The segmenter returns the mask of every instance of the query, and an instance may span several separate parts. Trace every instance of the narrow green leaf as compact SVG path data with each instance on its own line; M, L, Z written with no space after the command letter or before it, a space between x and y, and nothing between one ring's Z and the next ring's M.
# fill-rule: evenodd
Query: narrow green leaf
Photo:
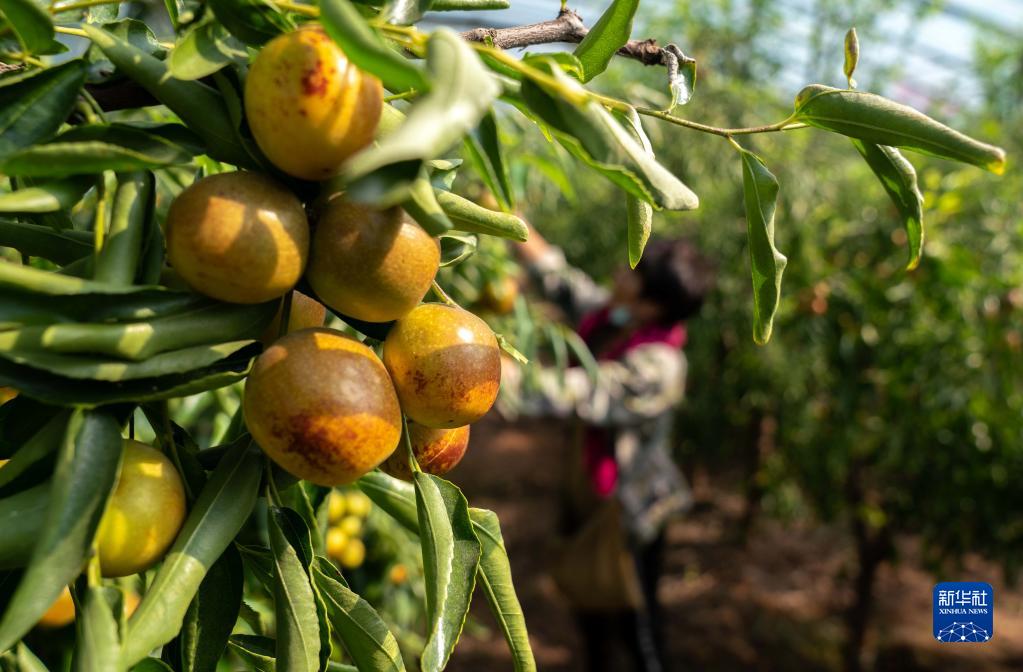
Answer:
M282 508L271 507L268 522L270 545L273 553L275 570L274 601L277 635L275 657L278 663L290 672L315 672L319 669L320 635L314 593L306 569L297 549L286 536L281 525L287 525Z
M465 137L465 148L478 173L499 203L504 211L511 211L514 207L514 196L498 136L496 117L493 112L488 112L473 133Z
M651 233L653 210L652 206L630 194L626 193L627 227L627 244L630 267L635 268L641 259L644 250ZM638 114L634 108L629 108L628 113L619 113L618 115L627 131L641 144L650 156L653 156L653 150L643 128Z
M144 659L140 662L131 668L131 672L176 672L172 668L160 659L150 657Z
M68 425L54 473L45 523L39 531L29 564L0 621L0 650L8 649L35 625L64 589L80 571L89 553L101 517L115 482L120 463L122 443L119 422L103 411L79 411L74 413Z
M604 71L617 51L628 42L632 31L633 21L640 0L612 0L612 3L575 49L574 54L582 62L584 75L583 81L589 81Z
M388 3L385 7L384 13L388 22L399 25L410 25L420 20L425 13L430 10L433 0L394 0L394 2Z
M411 185L408 199L402 204L402 208L428 233L432 236L437 236L452 229L454 225L439 204L435 195L433 186L423 173Z
M241 608L244 576L241 558L237 550L230 545L212 566L200 586L186 613L182 630L178 638L181 672L215 672L219 661L224 652Z
M748 230L748 244L752 270L754 309L754 339L757 344L766 344L770 338L775 314L779 303L782 275L788 259L777 250L774 241L774 219L778 189L778 182L759 157L745 150L740 150L742 163L744 199Z
M947 126L908 106L900 104L878 95L854 90L843 90L816 84L807 86L796 96L793 120L875 144L898 147L928 155L978 166L997 174L1003 174L1005 165L1005 152L1000 148L978 141Z
M0 472L0 492L12 491L11 485L20 476L59 448L65 435L66 428L71 411L52 409L53 417L21 444Z
M286 32L294 28L294 22L284 13L273 4L264 0L209 0L209 4L217 18L233 35L247 44L260 46L282 32Z
M94 45L100 49L120 71L138 83L183 120L205 143L211 157L242 167L257 167L248 152L239 140L229 115L223 98L217 91L199 82L179 80L169 76L168 65L110 32L86 23L83 28L88 34Z
M15 660L18 672L49 672L43 663L23 642L19 642L15 650Z
M50 227L6 220L0 220L0 246L14 248L27 255L45 258L59 264L67 264L93 253L92 233L70 230L56 231Z
M117 669L120 655L120 644L117 615L123 609L121 591L115 587L89 586L84 578L76 583L84 592L81 611L75 618L77 634L73 668L74 672L107 672Z
M410 186L424 162L444 153L478 124L500 92L500 86L494 76L481 62L474 51L454 32L441 28L432 34L427 45L427 67L434 81L433 88L415 101L408 111L404 123L375 146L357 154L347 163L343 174L350 183L350 196L361 199L383 192L375 173L393 166L401 167L405 182ZM389 174L388 181L393 182L395 177ZM413 168L416 173L408 174Z
M7 80L0 80L0 158L4 158L15 151L51 137L67 119L75 103L78 93L85 81L86 67L82 60L76 59L62 65L34 72L30 76Z
M478 237L472 234L452 233L448 233L439 237L441 248L441 267L454 266L460 263L475 253L478 246Z
M277 307L276 302L262 304L215 304L147 321L106 324L56 324L49 326L30 326L0 332L0 352L31 351L70 354L88 353L135 361L142 361L160 353L230 340L256 339L271 320Z
M856 88L856 83L853 75L858 64L859 56L859 42L855 27L851 27L846 33L844 41L844 60L843 71L848 81L849 88Z
M317 557L312 566L314 584L325 598L332 628L340 639L358 669L369 670L376 672L399 672L406 669L395 637L381 618L369 603L347 587L343 578L334 565L322 557Z
M49 177L62 177L79 174L98 173L106 170L119 171L131 171L165 167L191 162L192 155L187 149L157 135L124 125L93 125L76 127L47 142L20 150L7 157L0 165L0 171L10 175Z
M426 585L426 607L428 623L428 637L421 659L423 672L438 672L444 669L461 633L467 615L481 556L481 545L474 532L465 497L457 487L444 479L418 471L413 475Z
M492 612L504 635L511 651L516 672L534 672L537 668L528 637L524 616L513 585L510 566L498 518L494 512L484 509L470 508L469 514L482 547L479 576L481 584Z
M925 236L923 217L923 196L918 188L916 171L910 162L895 148L865 142L854 138L852 143L864 158L897 208L905 228L909 245L909 260L906 269L911 270L917 267L921 258Z
M416 534L419 532L419 527L414 486L410 483L390 476L380 471L372 471L359 479L356 484L373 502L408 530Z
M93 186L94 179L79 177L69 179L50 181L7 193L0 194L0 212L14 214L47 213L68 210L80 201L84 194Z
M258 672L274 672L276 668L275 654L276 644L274 640L263 636L239 634L230 636L229 643L229 648L240 656L251 665Z
M451 221L456 230L472 233L492 235L522 242L528 239L528 228L522 220L514 215L490 210L449 191L435 190L436 199Z
M180 38L167 61L171 76L183 80L196 80L211 75L233 61L247 62L247 53L243 44L234 38L221 23L214 20L206 20L190 29Z
M115 284L132 285L136 276L145 228L148 219L152 217L155 201L155 180L153 174L147 170L119 175L111 213L108 236L95 263L94 280Z
M322 0L320 4L321 20L326 32L342 49L351 62L361 69L378 77L389 90L398 92L412 89L423 91L429 89L429 83L422 70L391 48L371 29L355 6L348 0Z
M32 0L0 0L0 13L14 32L19 42L31 53L38 53L43 52L49 48L54 39L55 33L53 23L49 15L42 7Z
M223 458L200 494L175 542L134 614L128 623L122 655L122 663L129 666L145 658L150 651L171 641L181 629L185 615L208 570L224 552L247 520L256 502L263 464L262 455L250 449L247 436L245 441L236 443Z
M45 523L49 499L49 484L45 483L2 499L0 501L0 529L4 530L3 542L0 546L0 570L27 566L40 531Z
M569 152L631 194L658 207L673 210L691 210L698 207L699 199L692 191L663 166L605 109L593 100L578 106L561 97L553 97L537 84L528 80L523 82L521 92L526 111L534 115L547 125L554 136ZM550 68L552 75L568 90L582 91L580 85L556 68Z

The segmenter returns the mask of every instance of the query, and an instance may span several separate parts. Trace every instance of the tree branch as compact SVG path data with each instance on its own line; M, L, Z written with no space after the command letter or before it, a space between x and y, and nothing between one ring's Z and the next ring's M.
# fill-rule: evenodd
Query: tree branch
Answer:
M560 10L557 18L538 23L506 28L478 28L461 33L462 38L468 41L483 42L490 42L503 49L519 48L538 44L561 43L580 43L589 31L579 14L570 8L566 7ZM667 55L667 48L659 47L655 39L631 40L618 50L619 55L638 61L646 65L668 65L671 59Z

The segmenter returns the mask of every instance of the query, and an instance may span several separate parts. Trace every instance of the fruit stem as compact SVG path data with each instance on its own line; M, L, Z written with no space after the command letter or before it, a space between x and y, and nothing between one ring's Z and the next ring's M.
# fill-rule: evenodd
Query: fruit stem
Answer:
M120 4L121 0L83 0L78 2L74 2L66 5L58 6L52 4L49 8L50 13L55 14L81 9L110 4ZM82 36L86 36L82 30ZM61 32L58 26L58 32Z
M407 418L403 412L402 417L402 439L406 449L410 468L414 474L422 471L415 457L408 428Z
M320 12L318 7L285 1L279 1L275 0L274 4L280 8L314 18L319 16Z
M442 302L449 306L459 308L461 307L442 289L435 279L431 285L433 291Z

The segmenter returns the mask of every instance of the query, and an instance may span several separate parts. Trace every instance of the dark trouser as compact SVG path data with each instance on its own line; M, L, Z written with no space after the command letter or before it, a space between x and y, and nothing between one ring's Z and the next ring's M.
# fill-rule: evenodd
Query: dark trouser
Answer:
M633 554L645 603L644 609L609 612L576 612L577 622L584 641L587 672L623 672L630 668L636 672L668 672L663 660L662 620L657 595L657 585L661 572L665 542L663 533L652 542L635 550ZM623 655L627 662L619 662Z

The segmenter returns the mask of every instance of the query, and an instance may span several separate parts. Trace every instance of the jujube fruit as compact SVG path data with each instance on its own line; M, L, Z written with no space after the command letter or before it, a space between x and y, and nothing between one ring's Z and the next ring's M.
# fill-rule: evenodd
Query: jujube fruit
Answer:
M369 513L372 507L372 503L369 497L361 491L352 491L345 494L346 508L347 512L351 515L365 518Z
M355 537L361 534L362 530L362 518L354 515L344 516L338 523L336 528L341 530L350 537Z
M325 543L325 548L327 553L330 557L340 561L341 556L350 539L349 535L338 527L328 528Z
M116 577L132 575L149 568L163 557L183 525L186 514L185 493L181 477L169 459L161 452L145 444L129 440L125 442L120 474L115 488L100 523L96 539L100 567L104 577Z
M383 361L391 375L403 411L414 422L433 428L454 428L469 424L483 416L493 405L499 389L501 369L499 348L495 335L481 319L462 309L442 304L422 304L395 323L384 342Z
M347 569L355 569L362 565L365 559L366 553L366 548L364 542L360 539L350 539L340 554L339 561L342 566Z
M450 429L432 429L409 421L408 427L413 453L421 470L432 475L443 475L455 467L462 459L467 449L470 435L470 427L466 426ZM405 480L412 480L412 474L407 457L407 451L399 447L381 466L386 473Z
M335 175L344 161L372 141L381 113L384 92L379 80L355 67L319 25L306 25L299 29L272 39L262 49L249 70L245 85L244 102L247 120L258 145L273 164L288 174L307 180L322 181Z
M37 625L41 628L48 629L54 629L63 627L73 622L75 618L76 612L73 600L69 589L66 585L59 596L38 621Z
M329 202L317 223L309 266L306 275L317 296L330 307L346 315L369 322L386 322L400 318L419 304L429 289L439 267L440 251L439 244L397 207L381 210L339 197Z
M275 462L291 474L320 485L331 486L351 482L377 466L393 451L400 437L401 415L394 388L383 365L369 347L339 332L324 328L312 328L286 335L263 352L256 360L246 382L243 406L246 424L254 439Z
M171 203L166 222L167 253L170 263L189 286L202 294L231 303L262 303L281 296L297 283L305 269L309 244L309 228L303 206L292 193L270 178L251 172L230 172L209 176L190 185Z
M286 334L308 328L323 326L326 315L326 307L314 299L294 290L292 294L292 299ZM266 345L270 345L280 337L280 326L283 313L283 299L281 305L270 324L265 329L260 340Z
M484 283L480 297L480 304L484 307L499 315L509 314L514 308L516 300L519 294L519 287L518 282L512 275L506 275L495 281L488 281Z

